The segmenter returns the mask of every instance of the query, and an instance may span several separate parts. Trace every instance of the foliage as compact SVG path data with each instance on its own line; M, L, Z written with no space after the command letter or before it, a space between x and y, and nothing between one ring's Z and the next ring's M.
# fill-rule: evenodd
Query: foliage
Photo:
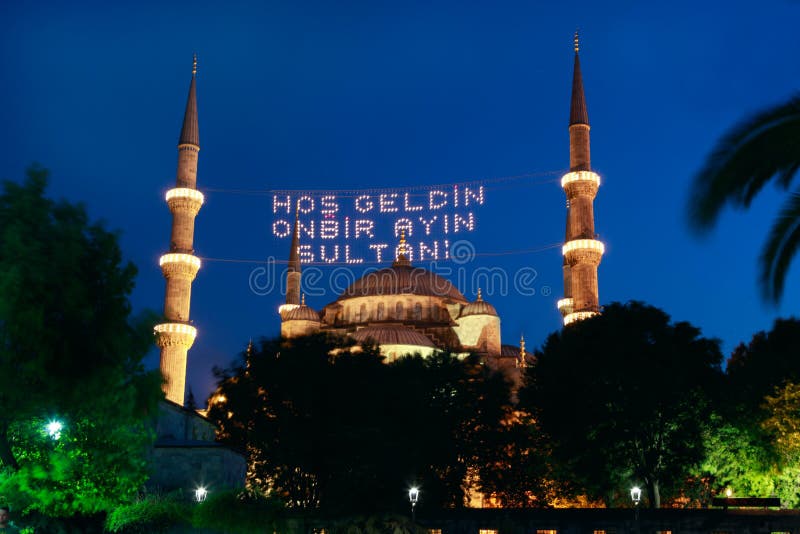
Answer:
M232 534L270 533L286 531L283 527L285 504L276 499L267 497L260 493L254 491L216 492L195 508L193 516L193 525L197 527L215 530Z
M531 412L552 441L552 461L556 479L572 481L591 498L602 498L609 504L627 501L627 489L634 483L645 484L651 506L660 506L660 491L674 494L696 464L703 459L703 431L711 413L712 393L718 389L721 379L719 342L701 337L698 329L685 322L671 323L668 315L659 309L637 302L625 304L614 303L606 307L603 314L583 321L550 335L541 350L536 353L536 365L528 370L526 384L520 394L521 405Z
M407 505L406 489L415 482L423 488L420 506L463 506L465 499L464 481L469 470L498 454L494 439L510 409L509 384L499 375L493 374L475 358L459 359L443 353L424 359L415 355L385 365L374 346L361 352L351 351L352 342L342 338L318 335L288 340L264 340L245 364L218 373L218 389L212 399L209 417L220 426L220 439L250 452L249 484L263 491L271 491L293 507L332 510L342 514L402 511Z
M547 507L559 499L571 495L568 484L563 481L555 479L550 460L551 450L548 438L530 414L521 410L516 410L504 423L493 438L497 453L479 464L477 471L477 487L491 504L508 508Z
M146 430L144 420L160 397L160 377L157 372L144 372L141 361L152 342L152 317L131 318L128 297L133 286L135 267L122 261L116 235L104 229L100 223L90 223L84 207L45 198L47 171L33 167L22 184L6 182L0 195L0 369L0 489L19 510L55 516L96 513L132 498L146 476L144 452L153 435ZM60 440L52 440L42 432L43 424L53 417L65 424Z
M800 384L788 382L784 386L775 388L774 396L766 395L763 407L767 415L760 425L771 437L776 451L787 464L800 464Z
M126 534L143 534L168 532L173 526L190 524L192 515L192 505L186 497L179 491L165 495L149 495L135 502L117 507L107 516L105 528L110 532Z
M800 382L800 361L797 357L797 348L800 344L800 321L796 319L777 319L770 331L756 333L748 344L740 344L734 351L727 365L728 391L729 405L743 416L753 419L761 419L763 398L788 381Z
M723 208L728 204L740 208L747 208L761 189L774 178L779 186L788 189L800 166L800 97L796 97L750 117L731 129L716 145L695 177L689 206L691 223L696 230L703 231L713 227ZM764 297L776 303L781 297L788 268L800 244L800 195L795 192L789 196L777 217L764 246L760 262L760 283Z

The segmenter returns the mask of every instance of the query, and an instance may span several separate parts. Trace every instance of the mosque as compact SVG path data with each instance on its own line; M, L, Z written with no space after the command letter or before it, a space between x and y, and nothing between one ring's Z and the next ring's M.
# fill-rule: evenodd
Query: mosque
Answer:
M523 339L519 347L502 343L501 319L493 305L483 299L479 290L475 300L470 301L447 279L412 263L403 233L395 257L385 268L367 273L344 290L336 300L317 310L307 306L301 292L302 272L298 218L296 214L286 276L286 299L279 309L282 337L291 338L322 331L351 336L358 343L372 342L378 345L388 361L411 352L427 356L440 349L458 353L477 352L488 365L501 369L516 369L527 364ZM165 322L155 327L157 344L161 350L161 370L166 380L164 387L167 399L179 405L184 405L187 353L197 334L189 319L192 283L202 263L193 250L194 221L205 199L196 184L198 157L200 149L196 97L196 64L195 60L178 148L177 185L166 193L166 200L173 217L169 252L160 257L160 264L166 283L164 310ZM604 244L597 240L594 229L593 204L601 179L590 167L590 130L580 65L578 39L576 34L569 128L570 170L560 179L567 198L566 236L562 249L564 296L556 303L566 325L600 313L597 270L604 251Z

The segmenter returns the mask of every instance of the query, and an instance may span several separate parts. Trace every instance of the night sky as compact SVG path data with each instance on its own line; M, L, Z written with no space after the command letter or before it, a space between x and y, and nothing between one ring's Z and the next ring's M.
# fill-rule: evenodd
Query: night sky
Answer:
M763 305L756 286L756 260L782 192L768 188L749 212L726 211L716 230L700 240L688 231L685 213L692 177L718 137L744 116L792 96L800 79L799 2L561 2L558 7L535 2L293 2L257 4L210 2L8 2L0 3L0 178L19 180L33 161L52 170L50 195L86 203L91 216L120 231L124 254L139 267L133 308L162 310L164 287L157 258L168 249L171 219L163 194L175 184L176 148L190 78L192 52L199 55L198 92L201 149L197 186L207 197L196 223L195 249L204 262L194 285L191 316L200 333L189 355L188 383L200 399L213 388L212 365L227 366L252 338L279 333L279 289L261 295L250 288L251 273L270 257L283 262L289 253L289 240L274 238L271 189L332 190L418 186L485 180L485 204L475 211L475 231L463 235L479 254L465 265L439 264L467 274L450 277L470 300L476 292L468 274L477 268L498 266L508 273L535 272L530 296L513 289L483 292L502 317L503 343L517 343L522 332L532 349L561 324L554 302L563 295L559 244L564 236L565 202L558 180L568 165L568 118L575 28L581 31L581 60L592 132L592 164L603 180L595 205L596 229L607 250L599 271L600 302L644 300L722 340L725 353L779 317L797 314L800 266L792 268L781 307ZM308 299L316 309L337 298L330 289ZM325 288L326 266L316 288ZM155 348L147 365L158 365Z

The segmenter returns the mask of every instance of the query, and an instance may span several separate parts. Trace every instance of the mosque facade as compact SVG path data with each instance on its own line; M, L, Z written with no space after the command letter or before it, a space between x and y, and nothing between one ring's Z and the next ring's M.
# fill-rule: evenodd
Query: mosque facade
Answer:
M502 369L517 369L527 364L524 340L518 346L502 344L501 319L493 305L483 299L480 290L474 299L468 299L450 281L413 263L403 234L397 247L396 257L382 269L369 272L350 285L332 302L317 311L306 304L302 291L299 219L296 213L286 275L286 299L279 309L282 337L291 338L322 332L351 336L357 343L376 343L388 361L406 354L430 355L438 350L460 353L477 353L491 366ZM164 390L168 399L180 405L184 404L187 352L195 340L196 330L189 318L192 283L200 267L200 261L193 250L194 220L203 203L203 195L197 190L196 177L200 149L196 97L196 65L195 61L178 149L178 165L176 187L167 191L166 200L173 217L169 251L159 259L166 282L164 313L165 321L155 327L157 343L161 350L161 369L165 379ZM561 181L567 200L567 216L563 258L564 297L557 302L565 326L600 313L597 270L605 247L595 236L593 204L601 179L591 168L589 125L576 35L569 127L570 168Z

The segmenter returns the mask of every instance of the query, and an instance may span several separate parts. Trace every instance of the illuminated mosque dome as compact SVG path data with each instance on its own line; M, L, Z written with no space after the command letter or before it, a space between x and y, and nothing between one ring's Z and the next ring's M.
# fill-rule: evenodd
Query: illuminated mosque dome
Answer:
M382 354L391 360L402 355L418 353L425 357L438 350L461 354L475 352L495 361L503 359L500 340L500 319L494 307L483 300L480 294L475 302L470 302L450 281L430 270L413 265L404 253L405 236L401 234L398 256L391 265L375 271L369 271L351 284L334 300L317 313L302 303L288 302L283 306L281 332L284 337L290 338L322 331L350 336L359 343L375 342L379 347ZM300 264L296 263L294 272L300 273ZM506 358L511 366L516 362Z
M442 297L461 302L467 302L467 300L451 282L429 270L396 262L390 267L384 268L377 271L367 273L348 287L340 296L338 300L360 297L384 295L411 295L437 297Z
M382 353L392 359L405 354L416 353L427 356L433 353L437 348L429 338L411 328L399 325L378 325L361 328L350 334L357 342L362 343L372 342L380 346Z
M498 316L496 309L490 304L482 299L481 291L479 288L477 298L475 301L468 304L462 309L460 317L465 317L473 315L483 315Z

